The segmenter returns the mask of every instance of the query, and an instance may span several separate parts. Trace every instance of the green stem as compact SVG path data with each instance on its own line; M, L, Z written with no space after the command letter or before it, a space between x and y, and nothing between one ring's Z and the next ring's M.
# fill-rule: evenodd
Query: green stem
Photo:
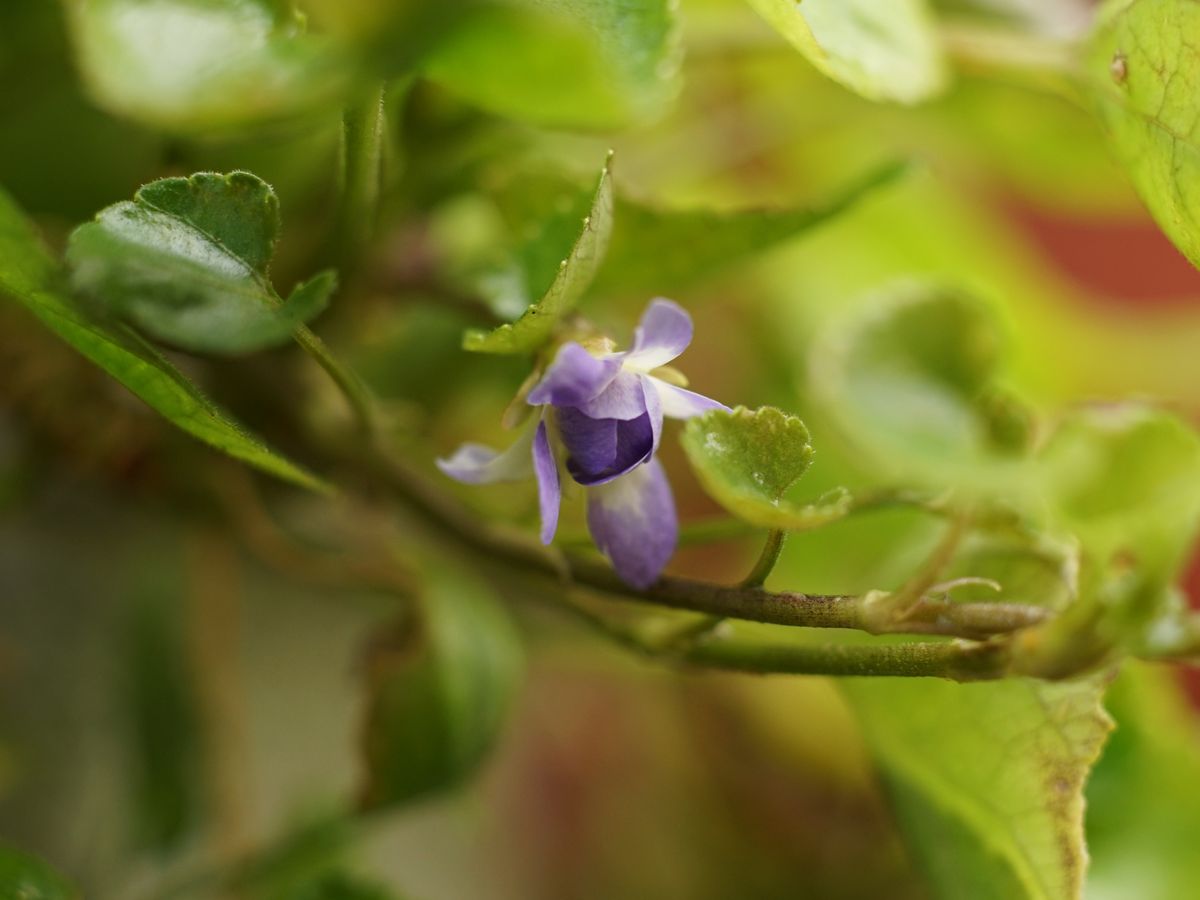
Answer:
M384 104L385 85L379 84L361 102L346 109L343 119L341 198L338 241L343 259L353 259L372 237L377 220L382 186L384 133L385 129Z
M766 541L759 557L751 571L741 583L742 588L760 588L773 570L780 556L787 537L787 532L777 529L769 531Z
M840 676L883 676L936 677L959 681L972 681L1002 678L1008 674L1006 645L999 643L977 643L960 641L857 645L827 645L767 644L741 640L712 640L692 647L679 657L684 662L705 667L761 674L780 673Z
M378 436L378 416L374 400L369 390L353 372L344 366L331 352L322 339L303 324L294 331L294 338L299 345L328 375L347 401L363 435L372 440Z

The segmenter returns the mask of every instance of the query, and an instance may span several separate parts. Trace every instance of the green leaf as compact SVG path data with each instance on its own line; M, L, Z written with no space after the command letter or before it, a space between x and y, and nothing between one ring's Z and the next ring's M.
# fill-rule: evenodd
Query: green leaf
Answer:
M507 614L486 585L459 571L439 567L429 577L416 615L381 633L371 647L367 661L369 698L363 745L367 777L361 800L366 809L402 803L423 795L448 789L472 774L495 743L504 724L522 672L522 655L519 641Z
M910 171L907 162L890 162L860 175L822 204L806 209L746 209L729 212L704 209L671 209L655 207L627 197L617 197L615 218L618 222L605 263L597 279L595 292L635 294L641 292L666 293L703 280L731 266L833 219L874 191L892 185Z
M678 91L680 52L673 2L666 0L512 0L484 7L462 21L425 60L423 73L467 100L501 115L556 127L612 128L659 115Z
M705 490L730 512L751 523L772 529L801 530L841 518L849 508L849 497L845 494L839 502L800 507L783 499L787 491L808 469L814 454L808 430L800 419L768 406L753 410L739 407L731 412L715 410L689 420L682 436L684 449Z
M77 890L40 859L0 844L0 897L16 900L77 900L82 896Z
M1172 414L1133 403L1080 410L1065 417L1052 434L1039 458L1055 525L1077 537L1085 549L1104 562L1116 555L1135 559L1141 568L1172 579L1192 549L1200 519L1200 438L1195 429Z
M942 681L893 679L870 681L858 679L844 683L884 780L904 837L926 873L935 896L947 900L1068 900L1081 895L1086 862L1083 787L1111 725L1100 704L1103 685L1097 680L1052 684L1023 679L992 683L958 684Z
M231 129L305 116L336 107L347 86L347 74L325 41L303 34L302 20L290 11L290 5L266 0L79 0L68 4L70 26L80 72L89 91L108 110L164 130L208 134L214 129Z
M747 0L750 4L823 74L868 99L912 103L927 99L943 90L948 75L931 14L924 0L802 0Z
M187 178L166 178L142 187L133 199L110 206L71 234L66 256L72 268L72 287L108 314L126 319L153 337L192 351L231 354L246 353L288 341L295 329L324 309L337 282L333 272L323 272L296 289L286 301L281 301L269 281L268 268L279 228L278 201L270 186L248 172L199 173Z
M343 872L338 871L320 876L302 885L271 895L270 900L395 900L396 894L378 885L355 878Z
M1200 806L1190 800L1200 795L1200 730L1196 712L1169 669L1133 662L1124 665L1109 694L1108 705L1118 725L1088 785L1088 842L1091 859L1087 895L1090 899L1136 897L1140 900L1170 900L1191 895L1200 879L1200 861L1194 851L1196 834L1200 831Z
M812 387L822 406L854 448L898 483L915 480L942 488L952 484L1016 502L1023 500L1027 477L1014 458L1024 448L1026 435L1018 407L997 391L993 383L1002 356L998 329L983 306L955 290L932 285L906 284L883 291L878 299L837 323L815 344L810 366Z
M592 282L605 256L613 226L613 198L610 154L595 189L579 196L579 201L586 202L586 214L580 219L578 204L571 204L565 213L546 222L538 234L519 251L518 258L529 287L540 300L530 306L516 322L499 326L490 332L471 330L464 336L464 348L471 351L508 354L534 352L550 338L556 325L573 309ZM565 241L571 242L564 258L558 251Z
M314 490L329 489L317 478L270 450L233 421L147 343L123 327L97 321L75 303L65 288L65 277L11 199L0 190L0 289L26 306L47 327L181 429L225 453L283 479Z
M1200 52L1191 37L1200 31L1200 6L1190 0L1112 0L1104 7L1086 50L1085 61L1088 85L1094 108L1108 135L1110 143L1160 227L1193 264L1200 266L1200 119L1195 114L1195 99L1200 88Z

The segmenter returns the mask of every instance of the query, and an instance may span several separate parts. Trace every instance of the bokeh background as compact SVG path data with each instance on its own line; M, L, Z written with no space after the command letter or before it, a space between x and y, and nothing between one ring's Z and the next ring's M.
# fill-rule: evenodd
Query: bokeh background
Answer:
M357 787L363 648L397 601L341 582L334 553L325 585L250 522L214 513L214 492L270 515L315 545L351 534L369 542L391 527L379 510L329 507L219 465L10 304L0 305L0 835L70 873L92 897L153 896L162 882L294 832L310 836L300 866L343 855L348 866L413 898L527 900L929 897L927 886L900 836L846 692L830 679L683 674L633 658L559 616L514 598L530 665L512 720L483 772L460 789L380 817L347 849L331 816ZM828 442L808 394L806 359L824 322L898 279L928 277L966 287L994 308L1007 336L1007 383L1044 411L1102 398L1150 397L1195 420L1200 399L1200 276L1153 225L1089 115L1037 77L962 64L945 96L914 108L867 103L823 78L740 3L683 0L682 93L657 120L601 134L516 123L426 80L387 96L391 158L380 234L319 327L418 435L405 450L426 461L468 439L504 443L499 414L526 374L521 361L467 356L457 348L471 317L429 274L489 243L505 227L492 198L520 178L590 179L611 146L619 190L654 202L722 208L815 206L874 166L904 160L907 171L821 226L698 280L682 277L619 292L584 311L623 342L650 294L669 294L694 313L697 339L681 363L696 389L734 405L776 404L809 420L819 455L811 477L813 495L862 474ZM281 198L284 232L274 276L287 285L315 269L336 194L339 116L223 135L180 135L113 113L94 101L80 78L61 5L40 0L6 0L0 7L0 181L58 247L74 225L161 175L246 168L272 183ZM1115 737L1091 786L1092 897L1187 897L1187 846L1200 752L1192 716L1174 691L1185 676L1163 668L1115 690L1112 709L1152 706L1173 723L1158 756L1183 773L1171 787L1123 762L1132 743L1158 739L1137 724ZM933 539L926 526L896 511L791 540L775 582L812 591L856 591L897 582ZM181 361L220 401L275 441L289 402L324 390L285 350L233 362ZM754 539L681 550L671 571L720 580L740 578L758 550ZM663 452L684 517L714 515L672 439ZM471 496L482 514L532 519L534 498L520 486ZM1061 3L1057 20L1031 3L1023 27L1067 34L1087 17L1088 5ZM578 498L564 528L582 529ZM1200 567L1188 587L1200 597Z

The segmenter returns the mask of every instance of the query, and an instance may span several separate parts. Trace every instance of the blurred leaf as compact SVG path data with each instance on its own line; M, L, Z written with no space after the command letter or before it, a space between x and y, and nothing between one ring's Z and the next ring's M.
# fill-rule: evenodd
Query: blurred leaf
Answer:
M363 746L367 774L361 801L369 809L397 804L450 788L473 773L494 744L504 724L521 675L522 657L519 641L508 616L486 584L448 568L440 568L430 575L417 615L378 635L367 658L368 707Z
M623 196L616 199L616 225L607 259L597 279L596 293L665 293L702 280L726 268L818 226L840 214L877 189L885 187L902 178L909 170L907 162L891 162L868 171L832 196L827 202L814 208L789 210L749 209L729 212L701 209L660 209Z
M1140 195L1165 233L1194 264L1200 266L1200 119L1195 114L1195 98L1200 88L1200 53L1190 38L1200 30L1200 6L1190 0L1110 0L1102 11L1087 48L1085 61L1092 100L1117 156L1122 160Z
M945 85L947 75L932 16L923 0L890 0L884 3L870 0L749 0L750 4L822 73L868 99L914 103L936 95Z
M684 449L705 490L731 513L756 525L774 529L801 530L842 517L848 508L849 495L844 495L839 502L801 507L783 500L785 493L808 469L814 454L808 430L800 419L772 407L764 407L754 410L739 407L731 412L716 410L689 420L682 437Z
M504 116L560 127L611 128L657 115L677 93L680 55L672 0L511 0L482 7L448 34L424 62L423 73L465 99Z
M527 309L515 323L502 325L490 332L468 331L464 338L464 348L470 351L507 354L534 352L546 342L556 326L575 306L594 278L605 256L613 226L613 199L610 156L602 171L596 188L582 195L561 214L547 221L532 239L519 248L516 262L531 294L542 298ZM585 202L586 214L580 219L578 205Z
M325 41L303 34L302 21L286 4L265 0L78 0L68 4L69 19L81 75L99 103L114 112L165 130L208 134L214 129L233 129L336 109L348 80Z
M844 683L883 776L904 836L926 872L935 896L949 900L1067 900L1081 895L1085 867L1083 786L1111 725L1100 704L1103 684L1096 680L1050 684L1025 679L994 683L960 684L931 680L855 680Z
M137 335L121 327L95 321L71 299L65 288L65 277L11 200L0 190L0 288L22 303L47 327L181 429L216 448L280 478L314 490L326 490L324 483L274 452L245 432L165 359Z
M339 872L321 876L301 886L273 896L271 900L396 900L397 895L381 886L356 879L344 873Z
M279 227L278 201L270 186L248 172L200 173L187 178L165 178L140 188L133 202L124 201L109 207L72 233L66 255L75 289L110 314L126 318L153 337L193 351L233 354L244 353L287 342L296 327L323 311L336 284L336 275L326 270L298 287L282 302L269 282L268 271Z
M165 850L175 846L195 820L201 775L198 750L200 746L199 722L188 669L181 624L169 594L153 593L137 601L130 613L126 650L122 657L127 669L127 702L131 719L136 799L133 806L138 818L139 838L154 849Z
M6 900L78 900L82 895L63 878L41 860L0 844L0 896Z
M1132 403L1081 410L1066 417L1051 435L1041 455L1047 494L1052 504L1056 524L1078 537L1088 551L1105 561L1115 554L1131 554L1140 567L1172 579L1192 548L1200 518L1200 438L1193 427L1168 413Z
M900 482L914 479L939 485L955 484L1012 500L1024 474L1012 462L1006 467L1003 460L1022 445L1020 426L1012 404L998 401L992 382L999 364L1001 345L996 326L981 305L949 288L911 284L891 288L816 342L811 363L811 382L825 410L855 447Z
M1200 826L1200 738L1197 715L1168 669L1134 662L1125 665L1110 691L1108 705L1118 725L1088 784L1088 842L1091 860L1087 890L1088 900L1122 900L1131 896L1143 900L1170 900L1191 895L1200 881L1200 863L1193 849Z

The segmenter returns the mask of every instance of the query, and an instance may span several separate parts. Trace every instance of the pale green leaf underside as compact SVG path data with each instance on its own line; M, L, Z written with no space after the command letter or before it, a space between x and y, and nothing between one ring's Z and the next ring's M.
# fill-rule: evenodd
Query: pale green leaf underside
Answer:
M288 341L296 327L321 312L336 284L332 273L323 273L298 289L286 303L280 300L266 276L279 226L277 198L269 185L247 172L226 174L200 173L187 178L164 178L140 189L133 200L108 207L72 234L67 251L74 289L109 314L126 319L156 338L196 352L245 353Z
M658 115L678 91L680 51L672 0L624 0L620 4L605 0L513 0L509 3L482 7L454 27L423 63L424 74L477 105L506 116L558 127L610 128Z
M750 4L823 74L870 100L915 103L935 95L944 88L947 78L946 64L936 34L933 16L923 0L747 0Z
M1103 683L1096 679L1054 685L1025 679L993 683L961 684L940 681L854 680L844 683L889 792L904 835L938 898L949 900L970 897L985 900L1075 900L1081 894L1086 864L1083 787L1112 724L1100 705Z
M82 77L91 94L109 110L163 129L203 132L295 117L331 104L346 88L346 77L322 41L301 33L296 21L271 0L77 0L68 4L68 19Z
M593 280L605 256L613 228L613 195L610 158L601 173L597 187L592 194L588 214L579 224L579 232L569 253L561 262L557 274L539 301L529 307L515 323L502 325L489 332L473 330L466 333L463 347L469 351L508 354L533 352L546 342L559 322L572 311Z
M1200 266L1200 119L1195 112L1200 88L1200 4L1188 0L1123 0L1106 6L1087 46L1086 57L1087 76L1096 111L1115 151L1160 227L1194 265Z
M236 458L293 483L315 490L328 490L321 481L268 448L234 422L148 344L123 327L97 322L75 304L65 289L63 275L10 198L0 190L0 288L25 305L45 325L182 430Z
M709 494L731 513L753 524L776 529L803 530L841 518L849 508L848 494L835 503L801 506L783 500L784 494L803 474L811 464L813 453L808 430L800 419L768 406L753 410L739 407L731 412L716 410L689 420L682 436L684 449L701 483Z

